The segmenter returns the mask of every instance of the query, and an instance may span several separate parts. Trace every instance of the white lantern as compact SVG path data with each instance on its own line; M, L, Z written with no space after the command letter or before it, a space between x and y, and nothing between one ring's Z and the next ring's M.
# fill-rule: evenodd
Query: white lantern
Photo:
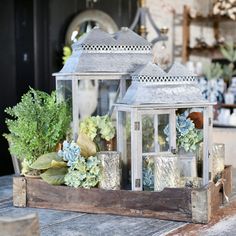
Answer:
M72 45L73 51L71 56L69 57L61 71L53 74L56 78L56 88L58 96L58 99L66 100L70 104L73 118L73 134L76 139L78 131L79 118L82 119L87 116L89 116L96 110L98 97L98 80L116 80L120 81L120 95L123 96L126 91L126 79L130 79L130 73L137 69L139 66L144 64L151 60L152 56L150 43L138 35L127 28L122 28L122 30L112 35L103 31L98 28L94 28L88 33L82 36L76 43Z
M173 161L170 166L169 164L174 156L179 161L179 151L182 147L187 151L198 153L197 147L201 141L204 149L203 162L203 184L207 184L209 180L209 155L211 151L212 104L203 98L195 76L186 69L183 65L176 63L166 72L156 65L149 63L140 68L132 74L132 84L128 89L123 99L115 105L117 113L117 150L121 152L123 163L123 185L129 184L129 178L131 178L131 190L142 190L147 188L147 182L151 191L153 187L157 192L165 187L177 187L177 182L161 185L156 182L160 180L160 172L156 173L157 168L165 168L166 176L169 176L168 170L173 172L176 167ZM203 125L202 129L197 129L193 119L191 121L188 114L194 111L203 119ZM169 158L170 161L165 162L163 158ZM161 164L159 163L167 163L168 165ZM178 169L175 173L179 172L179 165ZM178 161L178 165L182 164Z

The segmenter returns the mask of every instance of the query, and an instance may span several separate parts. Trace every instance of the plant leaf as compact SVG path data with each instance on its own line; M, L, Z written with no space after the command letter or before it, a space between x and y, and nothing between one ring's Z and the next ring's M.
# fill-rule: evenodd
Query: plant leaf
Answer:
M49 169L42 174L39 176L41 176L43 180L49 184L55 185L59 185L64 184L64 178L68 171L68 168L64 167L62 168L53 168Z
M229 52L226 48L222 47L221 48L221 52L225 58L229 60L230 61L232 61L232 59Z
M88 136L82 133L80 133L77 140L77 144L79 145L81 152L81 156L85 157L94 156L96 153L96 146L94 142L92 141L91 140Z
M60 161L52 160L51 164L51 168L60 168L68 166L67 165L67 163L63 161Z
M42 170L48 169L52 167L52 162L53 160L59 162L63 160L62 157L59 157L56 152L52 152L50 153L49 153L42 155L39 157L38 158L30 167L33 169Z

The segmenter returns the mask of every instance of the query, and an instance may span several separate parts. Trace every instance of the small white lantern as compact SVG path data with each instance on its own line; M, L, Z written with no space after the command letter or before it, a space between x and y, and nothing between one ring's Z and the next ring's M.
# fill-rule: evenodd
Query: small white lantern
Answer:
M120 81L120 96L122 97L126 91L126 79L130 79L130 74L140 66L145 64L152 59L151 45L146 40L127 28L123 28L118 32L113 35L106 33L98 28L94 28L89 32L81 37L76 43L72 45L73 51L71 56L69 57L61 71L53 74L56 78L56 88L58 96L58 99L67 100L71 107L73 120L73 134L76 139L78 131L79 118L82 119L83 117L91 115L96 110L98 95L98 80L116 80Z
M190 126L186 128L188 132L193 132L194 124L188 117L182 118L183 114L197 110L203 118L203 127L200 131L203 137L201 140L203 144L203 185L209 183L209 155L211 151L212 104L203 98L195 76L186 69L183 65L176 63L166 72L156 65L149 63L140 68L132 74L132 83L121 102L116 103L117 119L117 149L121 154L123 162L123 186L129 182L129 175L131 170L131 190L142 190L146 187L144 182L148 182L146 174L142 172L146 167L154 171L163 162L157 161L158 158L171 157L175 156L178 160L178 149L182 145L186 150L191 149L195 149L197 144L194 146L190 143L184 143L185 131L179 135L178 130L182 128L178 120L185 119ZM164 187L157 183L158 175L150 172L149 178L154 181L153 188L158 191ZM177 183L172 182L169 186L176 187ZM175 170L174 166L170 166L170 169ZM160 168L167 168L164 165Z

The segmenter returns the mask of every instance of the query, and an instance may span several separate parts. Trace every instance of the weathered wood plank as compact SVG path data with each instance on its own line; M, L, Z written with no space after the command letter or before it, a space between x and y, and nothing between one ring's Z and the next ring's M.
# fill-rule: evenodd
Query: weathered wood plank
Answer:
M211 194L211 198L210 205L212 214L214 214L219 208L219 206L221 206L223 202L222 185L223 184L221 184L217 186L216 187L214 183L211 183L209 186Z
M222 184L216 186L213 182L204 188L197 189L179 188L166 188L161 192L136 191L122 190L107 190L95 188L93 189L73 188L66 186L52 186L39 179L34 179L19 177L14 177L13 191L14 193L14 205L17 206L55 209L58 210L66 210L78 212L114 214L118 215L133 216L149 217L162 219L200 223L207 223L210 218L223 202ZM226 184L225 188L227 193L231 192L232 184L231 167L226 167L223 176L226 180Z
M191 194L192 202L192 222L197 223L208 223L209 219L210 221L211 213L211 209L209 206L211 198L211 192L209 188L201 188L203 189L193 190Z
M19 207L26 207L26 178L22 177L13 177L13 205Z
M38 236L40 235L39 228L39 222L37 214L31 214L26 216L18 218L0 217L0 223L1 235L8 236L22 236L22 235L26 236L30 236L35 235L33 236Z
M174 189L165 189L161 192L141 192L137 191L115 190L89 189L77 189L64 186L55 186L49 185L41 180L33 179L27 179L27 206L32 207L57 209L60 210L64 210L77 211L91 213L106 213L130 216L155 217L162 219L168 219L180 221L191 221L191 189L182 189L178 188Z
M211 193L211 201L210 203L212 215L216 214L215 213L224 202L225 198L224 200L223 190L225 190L226 195L229 196L232 192L232 166L225 166L225 168L222 174L222 179L226 181L224 181L224 185L223 187L222 183L218 184L211 183L209 186Z
M229 197L232 192L233 187L232 184L233 183L232 176L232 166L225 166L225 168L223 172L223 179L225 179L224 186L225 194Z

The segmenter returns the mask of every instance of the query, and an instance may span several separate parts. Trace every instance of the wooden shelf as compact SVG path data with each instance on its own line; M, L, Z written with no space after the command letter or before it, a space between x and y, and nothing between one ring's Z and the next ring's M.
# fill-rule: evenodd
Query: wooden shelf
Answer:
M212 21L210 22L215 21L232 21L232 19L228 18L230 17L224 16L214 15L210 15L206 16L198 15L195 17L191 16L189 12L188 16L191 21L208 21L206 22Z
M233 22L236 23L236 21L234 21L228 17L226 16L210 15L206 16L198 15L196 17L192 17L190 14L190 9L189 7L185 5L184 7L183 16L183 25L182 23L183 29L183 41L182 46L183 44L182 55L182 59L183 63L185 63L189 60L189 56L192 54L197 54L204 53L202 54L211 53L210 58L215 57L220 57L220 53L218 56L217 52L219 51L219 46L217 45L213 46L199 47L198 46L194 47L190 47L190 25L195 22L198 23L200 22L211 23L213 28L215 41L218 42L220 38L220 32L219 30L220 22L225 21ZM216 52L216 56L214 53Z
M227 108L232 109L236 108L236 104L218 104L214 106L217 108Z
M236 126L234 125L230 125L226 124L214 123L213 121L213 127L218 128L236 128Z

